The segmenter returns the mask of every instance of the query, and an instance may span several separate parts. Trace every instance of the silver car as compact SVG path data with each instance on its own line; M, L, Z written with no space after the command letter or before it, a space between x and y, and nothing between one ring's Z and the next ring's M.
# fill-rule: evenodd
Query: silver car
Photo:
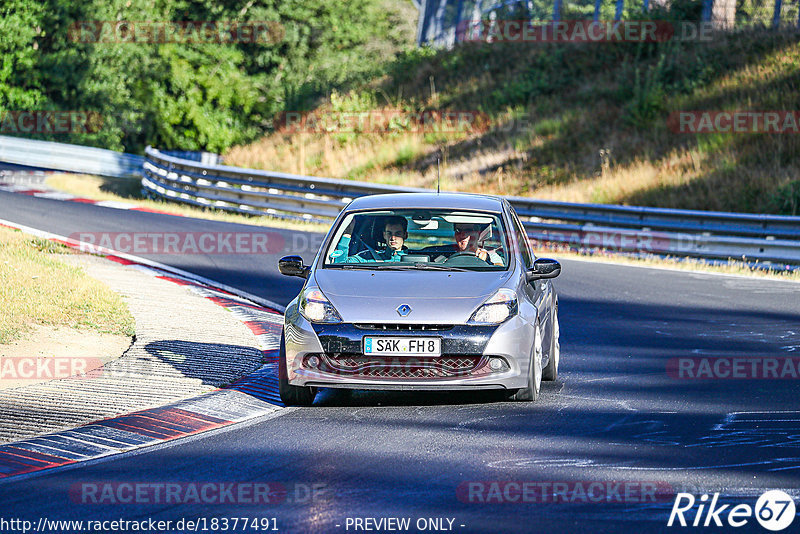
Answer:
M485 195L414 193L364 196L351 202L335 220L314 262L308 267L299 256L286 256L278 262L282 274L302 277L307 280L299 296L288 304L280 350L280 395L286 405L311 405L318 387L395 390L504 390L513 400L534 401L539 397L541 381L557 379L559 359L558 299L549 279L560 275L560 264L553 259L535 259L517 214L505 199Z

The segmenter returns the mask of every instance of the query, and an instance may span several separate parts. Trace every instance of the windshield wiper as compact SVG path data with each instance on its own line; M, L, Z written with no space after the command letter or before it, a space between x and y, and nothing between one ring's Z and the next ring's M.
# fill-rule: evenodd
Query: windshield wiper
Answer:
M426 270L449 271L454 271L467 272L472 270L458 267L449 266L440 264L417 262L411 264L405 263L405 264L394 262L388 262L384 263L362 264L335 264L327 265L326 268L342 269L347 270L355 269L362 270Z
M363 264L330 264L325 266L325 268L336 269L350 270L357 269L373 269L375 265Z
M409 263L388 262L369 266L375 269L392 270L430 270L453 271L469 271L471 270L458 267L454 267L441 264L419 262Z
M326 268L349 270L401 270L407 266L399 265L391 265L384 263L359 263L355 264L335 264L327 265Z
M434 263L426 263L421 262L413 264L415 269L424 270L431 270L452 271L467 272L472 270L463 268Z

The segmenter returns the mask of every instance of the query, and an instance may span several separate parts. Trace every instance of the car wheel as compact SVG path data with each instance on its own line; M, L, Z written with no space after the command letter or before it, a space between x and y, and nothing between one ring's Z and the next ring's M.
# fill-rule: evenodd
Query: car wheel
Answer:
M539 397L542 378L542 369L541 365L542 359L542 339L540 327L537 323L535 334L533 356L529 370L528 383L526 387L518 390L511 395L511 400L518 401L526 401L531 402L536 401Z
M553 330L551 338L551 342L548 365L543 369L543 380L548 381L555 381L558 377L558 368L560 357L560 342L559 338L560 332L557 307L554 312L553 321Z
M279 362L279 392L282 402L287 406L311 406L314 400L316 393L315 388L303 386L294 386L288 383L288 375L286 359L285 338L282 334L280 343Z

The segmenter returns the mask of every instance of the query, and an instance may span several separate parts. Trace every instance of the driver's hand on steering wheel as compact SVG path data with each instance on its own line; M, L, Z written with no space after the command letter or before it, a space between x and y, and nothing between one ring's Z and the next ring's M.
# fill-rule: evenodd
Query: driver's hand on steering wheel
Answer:
M491 264L492 263L488 258L488 252L487 250L482 248L478 248L475 252L476 256L482 260L487 262Z

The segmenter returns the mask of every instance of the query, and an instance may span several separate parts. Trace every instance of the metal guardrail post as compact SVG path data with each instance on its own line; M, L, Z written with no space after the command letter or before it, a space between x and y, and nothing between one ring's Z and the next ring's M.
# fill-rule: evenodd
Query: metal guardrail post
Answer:
M99 148L6 136L0 136L0 161L20 165L45 169L91 174L113 177L122 177L139 176L144 159L142 156L127 154Z
M701 18L702 21L706 22L711 20L713 9L714 0L703 0Z
M775 0L774 9L772 23L772 29L776 29L780 26L781 18L782 4L782 0Z

